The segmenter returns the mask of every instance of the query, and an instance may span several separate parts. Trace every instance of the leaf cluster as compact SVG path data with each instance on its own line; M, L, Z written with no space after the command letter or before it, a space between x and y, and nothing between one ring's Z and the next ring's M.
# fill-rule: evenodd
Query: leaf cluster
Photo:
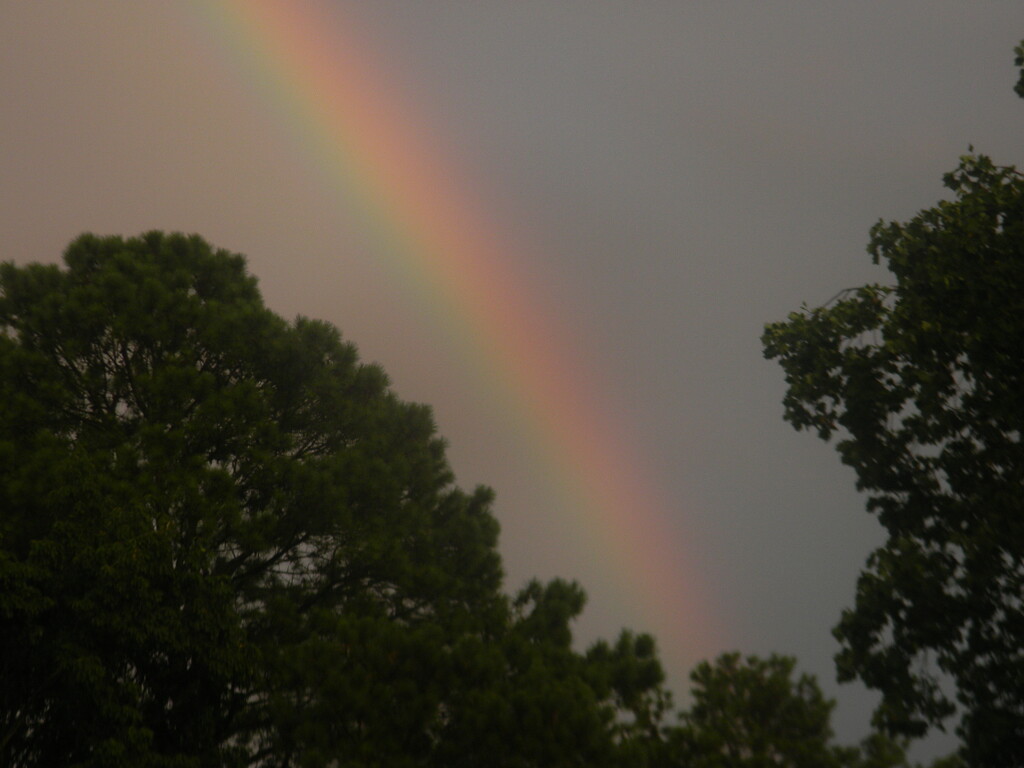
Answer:
M786 374L785 418L799 429L814 429L825 440L837 435L839 456L855 470L859 487L888 533L888 542L872 554L858 584L855 608L845 611L835 632L843 647L836 661L842 679L858 676L885 696L876 716L882 726L915 737L961 710L961 730L968 756L982 764L1007 764L1007 756L1024 754L1024 605L1024 443L1024 176L1013 167L1000 167L983 155L966 155L944 181L955 195L905 222L879 222L872 230L868 252L891 271L894 283L844 292L834 304L791 314L785 322L768 325L763 338L766 358L777 358Z

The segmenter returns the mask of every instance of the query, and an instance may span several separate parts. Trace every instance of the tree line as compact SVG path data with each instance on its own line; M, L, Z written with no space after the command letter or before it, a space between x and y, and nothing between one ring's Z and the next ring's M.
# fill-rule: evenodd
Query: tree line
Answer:
M694 671L698 702L683 726L670 723L671 704L652 636L627 632L580 652L573 647L571 623L585 607L584 591L569 581L531 582L513 596L504 595L490 491L457 489L428 408L399 401L379 367L363 364L333 326L305 318L288 323L266 308L242 257L212 248L200 238L154 232L135 238L81 236L67 248L63 265L0 266L0 466L0 665L0 754L3 765L162 766L413 766L701 765L681 756L730 751L803 756L794 765L819 765L831 753L828 702L809 678L791 679L793 660L726 657ZM750 720L746 736L730 735L737 716Z
M869 559L836 631L840 679L859 678L883 695L870 736L857 746L835 745L830 724L832 703L790 657L724 654L693 669L689 708L676 709L651 636L627 631L579 651L571 633L586 596L573 581L531 582L514 594L505 594L490 490L457 488L429 409L397 399L380 367L364 364L334 326L307 318L285 321L266 308L242 256L213 248L199 237L153 232L134 238L81 236L68 246L62 266L0 266L0 764L11 766L612 766L718 768L769 766L907 767L906 744L934 727L957 727L963 747L939 766L1024 764L1024 332L1024 175L973 153L944 179L953 196L904 223L881 222L872 230L869 252L892 272L892 284L859 287L765 327L765 355L779 360L786 375L785 419L836 443L889 537Z

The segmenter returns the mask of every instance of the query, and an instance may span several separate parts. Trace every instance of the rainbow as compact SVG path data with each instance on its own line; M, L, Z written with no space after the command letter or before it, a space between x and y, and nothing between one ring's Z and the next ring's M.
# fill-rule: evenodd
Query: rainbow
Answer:
M465 181L456 161L428 145L422 117L386 76L366 36L336 5L292 0L197 0L192 5L218 46L227 49L245 78L255 80L268 103L287 118L298 142L310 147L317 163L367 225L403 280L433 310L487 388L522 423L546 468L558 479L565 507L586 509L582 537L605 556L650 624L637 629L654 632L669 670L674 660L695 661L693 649L717 648L718 622L699 578L693 571L665 503L634 452L628 430L598 407L584 367L569 354L573 347L556 318L540 309L527 275L516 271L507 245L495 241L494 229L465 192Z

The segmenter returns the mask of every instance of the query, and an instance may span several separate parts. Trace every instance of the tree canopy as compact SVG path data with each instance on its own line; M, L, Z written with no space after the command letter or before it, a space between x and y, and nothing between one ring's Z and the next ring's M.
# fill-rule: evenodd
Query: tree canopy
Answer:
M873 731L855 747L834 744L831 717L836 702L824 696L814 675L796 672L796 659L775 654L765 657L728 652L711 661L700 662L690 674L692 705L681 713L679 724L662 728L662 739L653 752L659 759L649 765L670 768L909 768L903 742Z
M792 768L826 768L837 764L830 742L832 735L830 720L834 702L825 698L813 677L805 674L794 680L795 659L774 655L766 659L753 656L744 658L735 652L721 655L713 662L701 662L691 673L693 705L683 716L683 728L679 735L692 768L755 768L773 766Z
M364 364L331 325L300 317L288 323L266 308L242 257L212 248L199 237L153 233L137 238L83 236L68 246L63 266L0 266L0 763L6 765L127 766L510 765L618 765L632 735L616 725L660 691L661 671L650 637L625 634L615 646L600 643L589 656L572 650L570 624L583 607L583 591L568 582L529 585L512 600L504 595L490 490L456 488L428 408L398 400L379 367Z
M504 592L490 490L457 488L428 408L398 400L379 367L364 364L332 325L300 317L289 323L266 308L241 256L211 248L201 237L152 233L135 238L81 236L67 248L63 265L0 265L0 763L6 766L152 766L156 768L365 766L689 768L772 765L904 766L901 745L876 733L856 749L831 745L830 703L808 675L793 679L793 659L723 656L694 670L693 706L677 724L653 637L628 631L581 652L574 647L572 625L585 605L585 592L572 581L531 582L510 596Z
M987 156L970 154L944 180L954 196L904 222L879 222L872 230L868 252L891 271L893 282L846 290L824 306L792 313L786 321L767 326L763 339L767 358L777 358L786 373L785 418L798 429L812 429L825 441L837 434L840 458L856 471L857 483L888 534L887 542L871 555L858 583L854 608L844 612L835 633L842 646L836 661L841 679L857 677L884 694L876 720L892 731L915 737L959 714L965 756L971 765L1018 765L1024 752L1024 420L1024 176L1014 168L998 166Z

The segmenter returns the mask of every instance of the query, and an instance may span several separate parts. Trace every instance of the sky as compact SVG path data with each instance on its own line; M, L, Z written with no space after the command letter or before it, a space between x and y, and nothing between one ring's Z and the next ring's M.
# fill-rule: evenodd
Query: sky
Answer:
M830 446L782 421L783 377L761 354L762 325L852 286L888 278L865 252L869 228L879 219L905 219L943 196L941 177L971 145L1002 163L1023 162L1024 106L1014 95L1013 45L1024 36L1024 5L1019 2L721 2L574 0L466 0L116 1L0 0L0 260L55 262L78 233L134 235L152 229L198 233L217 246L246 255L269 307L288 318L301 314L328 320L385 370L402 398L431 404L459 485L493 487L509 591L533 577L577 579L590 597L576 630L581 646L626 627L655 634L672 688L682 700L691 666L725 651L792 654L840 702L834 720L840 740L853 741L866 733L873 696L857 685L835 684L831 629L853 597L857 572L883 534Z

